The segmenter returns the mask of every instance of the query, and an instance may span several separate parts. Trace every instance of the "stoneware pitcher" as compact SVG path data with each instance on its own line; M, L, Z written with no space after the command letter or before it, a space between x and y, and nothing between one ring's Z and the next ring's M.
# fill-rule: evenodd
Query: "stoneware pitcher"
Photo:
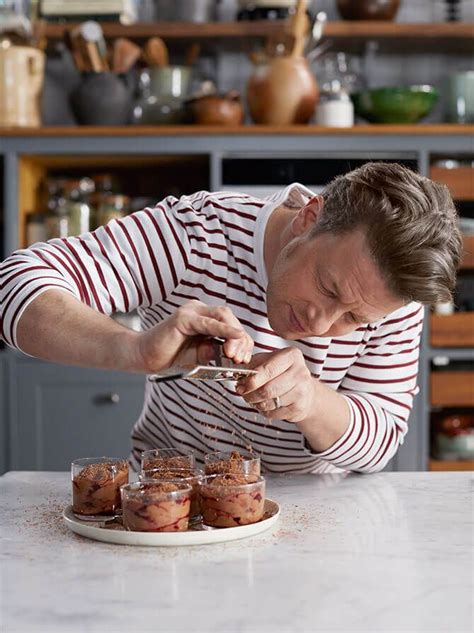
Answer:
M249 80L247 88L247 96L251 116L255 123L273 125L286 125L307 123L313 114L319 97L319 92L316 80L309 67L307 60L303 57L282 56L270 59L267 63L257 64Z
M44 77L45 56L43 52L32 47L11 45L7 39L0 43L0 126L26 126L37 127L41 125L41 108L40 103Z
M132 90L127 81L127 77L123 75L118 75L112 72L84 73L81 82L71 95L71 104L75 115L79 123L87 125L124 125L130 122L132 106Z

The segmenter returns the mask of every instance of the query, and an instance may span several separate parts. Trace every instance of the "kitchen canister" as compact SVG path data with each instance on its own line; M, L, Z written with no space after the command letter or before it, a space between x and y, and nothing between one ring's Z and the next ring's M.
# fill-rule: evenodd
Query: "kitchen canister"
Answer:
M449 122L465 124L474 123L474 70L456 73L449 77L446 83L446 117Z
M163 67L153 67L143 70L140 76L140 88L141 94L133 109L133 123L141 125L178 124L186 121L185 99L188 93L192 72L191 68L184 66L167 66Z
M44 79L45 56L43 52L32 47L20 46L15 46L6 38L0 41L0 126L6 127L10 126L37 127L41 126L41 95Z
M346 128L354 126L354 106L352 101L346 91L341 86L339 81L334 80L331 84L331 89L327 91L322 92L316 111L316 124L321 126Z

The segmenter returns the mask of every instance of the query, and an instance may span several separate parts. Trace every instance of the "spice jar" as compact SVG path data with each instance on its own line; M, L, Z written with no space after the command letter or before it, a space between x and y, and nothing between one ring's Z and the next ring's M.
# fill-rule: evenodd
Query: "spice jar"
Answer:
M60 238L66 238L71 234L69 228L69 215L65 198L61 197L50 201L49 210L45 217L45 223L47 239Z
M70 236L76 236L90 231L91 227L91 208L88 199L89 194L94 191L94 182L89 178L83 178L76 181L72 180L67 182L65 188L67 213L69 217L69 225L68 230Z
M97 226L102 226L114 219L119 219L124 217L129 213L130 205L130 198L127 196L119 194L111 194L104 196L96 212L96 220Z
M316 112L316 124L329 127L352 127L354 124L354 107L351 99L338 80L333 80L326 91L322 92Z
M45 220L45 215L42 213L31 213L27 215L26 222L26 241L28 246L39 242L43 242L48 239L48 235Z

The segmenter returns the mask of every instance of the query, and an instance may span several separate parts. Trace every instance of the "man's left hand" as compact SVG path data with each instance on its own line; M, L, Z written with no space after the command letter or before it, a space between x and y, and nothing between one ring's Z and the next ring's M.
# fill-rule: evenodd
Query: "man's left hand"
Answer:
M248 367L257 370L257 374L240 381L236 388L237 393L243 397L247 403L253 406L264 416L271 419L281 419L297 423L315 415L317 381L311 374L305 363L302 352L295 347L290 347L269 353L261 353L254 355Z

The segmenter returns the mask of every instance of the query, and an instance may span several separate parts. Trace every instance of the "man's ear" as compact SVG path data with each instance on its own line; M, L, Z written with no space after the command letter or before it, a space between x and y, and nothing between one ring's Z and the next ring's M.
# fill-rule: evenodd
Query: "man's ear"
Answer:
M312 197L306 205L299 210L293 219L291 225L292 232L294 236L299 236L310 231L321 215L324 205L324 200L322 196L318 195Z

